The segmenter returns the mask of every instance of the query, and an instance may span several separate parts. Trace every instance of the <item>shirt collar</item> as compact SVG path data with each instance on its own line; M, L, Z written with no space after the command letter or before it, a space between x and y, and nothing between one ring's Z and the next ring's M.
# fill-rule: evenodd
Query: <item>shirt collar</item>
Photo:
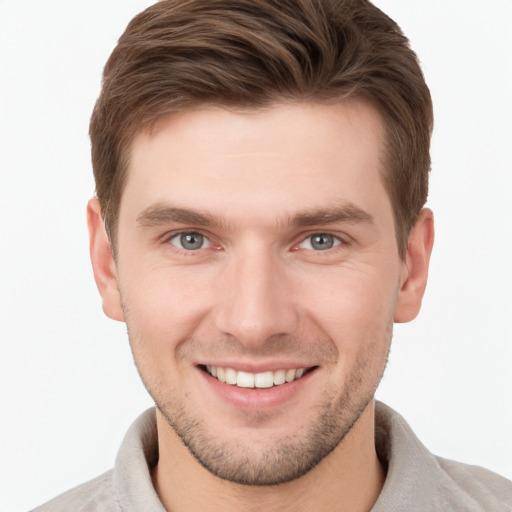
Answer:
M463 493L459 493L453 482L443 470L438 459L425 448L402 417L389 407L380 402L376 402L376 450L381 462L387 469L385 484L372 512L388 512L400 510L441 510L455 498L459 504L468 506L467 510L473 510L471 500ZM158 461L158 439L155 408L143 412L127 432L117 456L113 476L113 482L116 498L123 512L135 512L149 510L156 512L165 512L152 483L151 471Z

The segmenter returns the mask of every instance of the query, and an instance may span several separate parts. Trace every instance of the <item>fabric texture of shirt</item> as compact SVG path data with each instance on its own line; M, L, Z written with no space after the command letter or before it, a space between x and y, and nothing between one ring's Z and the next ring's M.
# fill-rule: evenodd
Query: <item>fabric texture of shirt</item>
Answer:
M402 417L383 403L376 402L376 445L379 458L387 467L387 474L384 486L371 512L512 512L512 482L485 469L448 460L432 455L422 444ZM152 484L151 470L158 458L158 449L155 410L151 409L142 414L129 429L118 452L114 468L100 476L61 495L32 512L166 512Z

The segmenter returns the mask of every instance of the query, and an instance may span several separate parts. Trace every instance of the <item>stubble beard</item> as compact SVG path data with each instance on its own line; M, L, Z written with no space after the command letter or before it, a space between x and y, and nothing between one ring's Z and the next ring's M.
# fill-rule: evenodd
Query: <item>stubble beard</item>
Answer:
M321 402L306 429L302 429L300 433L286 436L268 446L259 445L255 448L249 441L220 440L208 432L207 420L201 419L187 405L183 400L166 398L164 389L154 383L148 382L138 365L139 372L146 388L169 425L198 462L213 475L230 482L250 486L272 486L292 481L306 474L312 469L339 445L357 422L372 400L385 369L391 337L391 329L386 342L386 355L382 358L383 340L373 343L360 353L353 370L346 382L342 393L336 397L336 390L324 393ZM379 370L375 370L373 359L377 353L382 359ZM260 414L260 423L265 424L265 414ZM373 380L368 379L368 373L374 373Z
M271 486L285 483L296 479L306 474L335 449L350 431L372 400L375 390L373 389L356 403L350 403L347 395L340 398L333 407L325 406L318 416L318 420L308 427L308 431L300 436L287 436L267 448L259 446L255 449L248 444L230 441L222 442L212 438L199 421L193 419L183 407L177 409L162 405L155 401L156 405L171 427L196 460L213 475L230 482L248 486Z

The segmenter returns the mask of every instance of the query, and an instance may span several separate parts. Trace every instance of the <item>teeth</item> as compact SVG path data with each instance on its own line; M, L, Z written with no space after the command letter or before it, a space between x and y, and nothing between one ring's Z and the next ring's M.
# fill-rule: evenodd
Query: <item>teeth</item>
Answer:
M285 383L286 381L286 374L285 370L279 370L275 372L274 371L273 380L274 385L280 385Z
M286 382L291 382L295 379L296 375L296 370L294 369L290 369L286 371L286 375L285 376Z
M226 383L231 385L235 385L237 382L237 372L231 368L227 368L225 371Z
M258 388L268 388L273 387L273 372L269 371L267 372L255 374L255 387Z
M306 368L291 369L285 370L269 371L255 374L250 372L238 371L231 368L226 368L206 365L207 372L212 376L217 378L220 382L225 383L243 388L267 388L291 382L302 377L306 372Z
M226 373L224 368L218 367L217 370L217 378L220 382L224 383L226 382L226 378L225 373Z
M237 377L237 381L236 383L238 387L251 388L255 387L254 386L255 380L255 374L239 371Z

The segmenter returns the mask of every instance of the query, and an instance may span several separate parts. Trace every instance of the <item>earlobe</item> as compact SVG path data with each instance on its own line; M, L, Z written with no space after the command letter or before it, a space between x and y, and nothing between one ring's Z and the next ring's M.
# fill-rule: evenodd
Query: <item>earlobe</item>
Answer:
M420 214L417 222L411 230L409 237L407 255L404 264L404 278L399 291L394 320L398 323L408 322L414 319L419 313L427 282L429 265L434 239L434 233L433 214L430 209L423 209Z
M89 233L89 247L94 276L98 290L102 298L103 311L109 317L115 320L124 321L124 316L122 308L115 263L110 243L105 228L101 212L101 208L97 198L92 198L87 205L87 218Z

